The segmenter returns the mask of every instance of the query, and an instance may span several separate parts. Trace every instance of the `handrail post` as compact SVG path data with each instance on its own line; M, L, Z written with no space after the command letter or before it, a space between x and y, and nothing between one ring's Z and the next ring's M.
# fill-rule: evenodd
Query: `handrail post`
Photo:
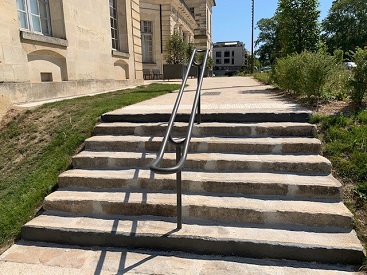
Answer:
M201 124L201 93L199 93L198 97L199 95L197 110L197 124ZM201 65L198 65L197 68L197 87L199 86L201 73Z
M173 110L168 123L168 127L165 135L163 139L162 144L157 156L156 160L151 163L150 170L156 173L167 174L171 174L176 173L177 204L177 230L182 229L182 177L182 170L187 157L194 124L196 119L199 125L201 122L201 113L200 94L205 70L203 70L206 66L209 50L199 50L194 49L189 62L189 68L191 68L194 64L198 69L198 76L197 87L190 115L186 137L179 141L173 139L172 135L172 131L176 117L187 81L189 74L189 70L187 70L176 100ZM159 167L162 161L167 147L169 141L176 146L176 162L175 166L169 167ZM205 52L204 59L201 64L194 62L195 54Z
M182 183L181 170L179 170L176 174L176 179L177 199L177 228L178 230L182 228ZM181 145L177 145L179 146L176 146L176 164L180 161L181 157Z

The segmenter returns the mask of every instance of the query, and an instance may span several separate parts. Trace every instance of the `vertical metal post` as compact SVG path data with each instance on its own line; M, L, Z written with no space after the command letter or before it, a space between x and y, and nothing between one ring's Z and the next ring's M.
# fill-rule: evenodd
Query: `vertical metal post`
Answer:
M253 75L254 71L254 58L255 60L254 53L254 11L255 5L254 0L252 0L252 43L251 41L252 45L252 53L251 68L251 72Z
M197 124L200 124L201 122L201 93L199 93L198 105L197 110ZM201 66L203 65L198 65L197 68L197 87L199 87L201 72Z
M177 229L181 229L182 227L182 190L181 173L181 169L180 171L176 173L176 180L177 198ZM181 157L181 146L179 145L180 146L176 146L176 163L178 163Z

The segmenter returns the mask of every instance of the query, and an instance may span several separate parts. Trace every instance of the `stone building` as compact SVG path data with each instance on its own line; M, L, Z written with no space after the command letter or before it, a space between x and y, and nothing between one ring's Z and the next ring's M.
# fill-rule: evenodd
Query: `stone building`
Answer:
M229 41L227 42L218 42L213 44L213 50L214 72L217 75L222 75L227 73L231 73L243 69L247 64L248 51L244 48L244 44L239 41Z
M140 0L141 29L142 35L142 42L143 68L152 71L152 70L163 71L165 45L170 36L173 32L177 32L182 35L185 42L193 44L196 48L201 49L212 48L212 9L216 4L214 0Z
M139 0L112 0L108 1L66 0L4 0L0 6L0 100L2 105L13 103L28 102L90 93L115 89L132 84L142 83L142 64L140 26Z
M125 86L143 83L143 68L162 70L164 59L164 43L174 31L181 33L185 40L201 47L211 47L211 16L212 8L216 3L212 0L199 0L195 1L185 0L105 0L101 1L77 0L3 0L0 9L0 110L11 104L36 101L88 94L122 88Z

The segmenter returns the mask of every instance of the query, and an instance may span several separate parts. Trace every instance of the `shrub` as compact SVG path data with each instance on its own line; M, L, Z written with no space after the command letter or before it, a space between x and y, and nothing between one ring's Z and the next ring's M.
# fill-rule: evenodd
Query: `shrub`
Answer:
M290 93L294 93L298 94L300 92L299 85L301 78L301 64L297 54L293 54L295 55L290 55L284 58L277 59L276 63L272 71L272 75L271 77L273 81L277 84L279 88L283 89Z
M352 73L350 70L347 70L341 65L337 66L336 66L329 76L323 88L322 95L323 99L339 100L343 100L347 98L350 93L350 89L348 86L348 82L351 77Z
M264 72L262 73L255 73L254 72L253 77L256 79L264 83L265 84L269 85L272 84L271 76L270 72Z
M336 58L327 54L322 51L314 53L309 51L305 51L300 54L294 54L277 60L272 78L277 85L281 88L299 95L304 96L311 100L318 100L319 98L324 96L324 87L330 77L338 66L337 65Z
M367 46L365 49L357 48L356 52L352 54L354 62L356 63L357 67L353 69L353 76L349 81L349 85L352 89L351 90L351 98L358 106L362 106L364 97L367 92Z

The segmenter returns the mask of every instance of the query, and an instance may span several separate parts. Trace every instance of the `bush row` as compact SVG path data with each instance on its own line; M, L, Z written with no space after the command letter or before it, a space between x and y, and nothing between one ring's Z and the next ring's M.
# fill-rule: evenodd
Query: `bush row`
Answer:
M357 48L355 52L351 53L352 60L356 63L357 67L352 70L348 70L342 65L343 53L337 50L332 56L323 51L315 52L304 51L300 54L295 54L282 58L277 59L271 74L270 80L280 88L290 93L305 97L310 101L318 101L320 98L325 99L335 99L342 100L348 96L361 107L364 98L367 93L367 47L364 49ZM257 75L257 77L266 79L266 76Z

